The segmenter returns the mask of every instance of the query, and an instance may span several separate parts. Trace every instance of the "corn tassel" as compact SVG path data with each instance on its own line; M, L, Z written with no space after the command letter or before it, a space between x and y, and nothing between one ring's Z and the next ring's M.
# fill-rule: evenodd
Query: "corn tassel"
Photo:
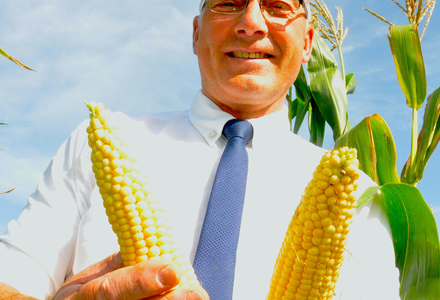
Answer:
M146 177L140 169L135 158L131 156L129 147L124 141L122 136L118 136L118 129L111 124L111 112L101 103L86 103L91 112L90 117L90 125L87 129L89 145L92 149L91 159L93 164L93 169L109 222L117 236L123 263L127 266L151 259L164 259L176 262L182 271L181 285L190 284L199 285L192 267L187 258L182 255L166 219L164 210L152 191Z
M278 299L315 300L327 300L332 298L343 260L347 236L352 219L355 200L353 193L357 188L356 181L359 177L356 149L340 148L331 151L325 154L316 169L311 180L306 188L299 205L296 209L287 231L286 236L277 259L267 299L272 300Z

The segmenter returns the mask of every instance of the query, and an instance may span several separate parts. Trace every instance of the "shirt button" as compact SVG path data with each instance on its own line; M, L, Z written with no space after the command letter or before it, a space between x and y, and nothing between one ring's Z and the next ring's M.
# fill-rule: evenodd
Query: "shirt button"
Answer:
M214 130L212 131L211 131L209 135L211 139L212 138L215 138L217 136L217 132Z

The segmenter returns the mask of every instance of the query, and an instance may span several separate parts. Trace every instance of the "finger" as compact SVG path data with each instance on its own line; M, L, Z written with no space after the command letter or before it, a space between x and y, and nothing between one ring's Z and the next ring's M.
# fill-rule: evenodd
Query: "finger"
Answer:
M94 279L121 268L124 267L120 252L116 252L99 262L90 266L67 281L65 284L68 285L84 284Z
M189 300L208 300L210 299L208 294L202 287L198 286L188 286L184 287L181 287L174 289L167 293L149 298L146 300L182 300L180 299Z
M134 299L142 299L162 294L178 285L180 280L180 273L178 267L172 263L168 263L161 260L151 260L131 266L119 269L90 281L79 288L75 295L75 299Z
M64 299L72 299L77 291L85 284L88 282L105 275L106 274L114 271L124 266L122 260L121 256L119 252L118 252L93 265L74 276L65 282L59 290L50 298L51 300Z

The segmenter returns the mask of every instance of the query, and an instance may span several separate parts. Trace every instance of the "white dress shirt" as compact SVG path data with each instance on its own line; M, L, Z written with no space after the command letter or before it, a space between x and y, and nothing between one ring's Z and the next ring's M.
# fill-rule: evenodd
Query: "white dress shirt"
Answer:
M7 233L0 237L0 281L12 285L24 293L42 298L55 292L66 279L118 250L117 238L108 223L92 170L86 130L88 120L79 126L59 149L39 182L36 192L30 196L28 204L18 219L9 223ZM114 114L118 124L125 133L131 147L148 174L154 186L154 190L169 215L171 225L184 252L193 260L218 162L227 141L221 134L224 124L233 117L221 110L199 91L189 111L148 115L138 120L134 120L120 113ZM325 150L313 145L290 132L286 108L278 112L250 121L254 129L254 136L248 144L249 166L247 189L238 248L233 299L265 299L276 260L289 223L314 170ZM356 211L347 243L346 257L337 286L335 299L355 300L360 299L398 299L398 271L394 266L394 251L388 223L379 206L370 202ZM373 183L365 174L361 178L358 194Z

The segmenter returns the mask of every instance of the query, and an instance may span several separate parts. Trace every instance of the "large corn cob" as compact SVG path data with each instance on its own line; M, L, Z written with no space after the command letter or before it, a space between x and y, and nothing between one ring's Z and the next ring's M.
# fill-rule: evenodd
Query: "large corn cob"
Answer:
M306 188L300 203L296 210L288 228L287 233L277 260L267 300L281 299L285 300L289 299L306 300L326 300L332 298L343 260L347 236L351 222L355 200L353 193L357 188L356 181L359 177L358 162L355 149L345 148L339 148L325 154L314 172L313 177Z
M197 280L192 267L187 258L183 256L180 250L176 245L176 241L160 203L152 192L146 177L142 172L135 158L131 156L129 147L124 141L123 137L118 135L118 129L111 124L111 112L101 103L92 102L86 103L91 112L90 117L90 125L87 129L89 145L92 149L91 159L93 164L93 169L109 222L117 236L123 261L126 266L151 259L161 258L177 262L182 272L181 284L199 284Z

